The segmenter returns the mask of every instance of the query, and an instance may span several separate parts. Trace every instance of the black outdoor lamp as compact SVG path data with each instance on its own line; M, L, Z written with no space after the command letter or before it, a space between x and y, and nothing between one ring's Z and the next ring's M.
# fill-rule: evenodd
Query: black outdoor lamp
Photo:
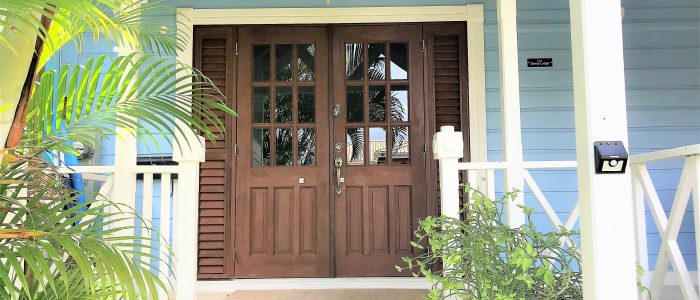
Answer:
M594 143L596 174L617 173L624 173L626 168L628 158L628 154L622 142L620 141L598 141Z

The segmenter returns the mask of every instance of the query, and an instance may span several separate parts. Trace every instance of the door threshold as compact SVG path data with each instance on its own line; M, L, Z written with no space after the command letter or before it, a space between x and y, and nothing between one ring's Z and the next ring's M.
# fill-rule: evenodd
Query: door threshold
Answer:
M431 289L431 284L424 278L378 277L347 277L345 278L293 278L271 279L240 279L220 281L197 281L197 290L203 292L232 292L238 290L301 290L324 289Z

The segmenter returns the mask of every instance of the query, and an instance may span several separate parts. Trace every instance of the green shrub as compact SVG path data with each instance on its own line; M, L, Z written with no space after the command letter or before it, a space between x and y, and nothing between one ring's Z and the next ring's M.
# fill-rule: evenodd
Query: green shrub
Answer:
M503 207L506 201L512 201L516 193L508 193L500 200L494 201L465 185L464 192L470 194L470 200L462 209L463 220L443 216L429 217L421 221L419 229L416 233L417 241L412 243L413 247L419 248L422 254L412 257L403 257L407 265L403 267L396 266L399 271L412 271L414 276L425 276L433 285L427 296L430 299L440 299L452 296L467 299L582 299L582 279L579 270L581 256L574 240L578 233L560 226L559 231L546 233L538 231L531 218L534 209L521 206L526 216L526 223L518 228L512 228L504 223Z

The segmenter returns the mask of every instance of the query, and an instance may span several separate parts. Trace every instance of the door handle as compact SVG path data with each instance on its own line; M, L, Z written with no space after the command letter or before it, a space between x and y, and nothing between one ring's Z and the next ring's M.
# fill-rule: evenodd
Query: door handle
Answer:
M336 194L340 195L342 192L341 184L345 181L343 179L341 176L341 169L343 165L343 162L342 157L338 156L334 158L334 164L336 171Z

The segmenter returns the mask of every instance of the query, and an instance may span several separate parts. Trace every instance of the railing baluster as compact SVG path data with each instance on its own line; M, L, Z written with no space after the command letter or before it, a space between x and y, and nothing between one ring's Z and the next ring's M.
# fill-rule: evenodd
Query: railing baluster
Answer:
M160 204L160 228L159 253L161 260L158 265L159 267L159 278L168 286L170 271L169 267L170 263L170 257L168 249L164 249L167 245L170 234L170 217L171 185L171 173L164 173L161 175ZM158 298L163 299L167 299L167 292L162 291Z
M142 212L141 216L143 220L145 227L151 228L151 230L156 230L151 227L155 225L152 223L153 199L153 173L144 173L142 203ZM152 244L152 236L148 235L149 240L147 243L147 249L142 248L142 252L152 253L152 248L150 248ZM150 265L150 257L145 256L141 258L145 264ZM144 243L145 239L141 239L141 243ZM142 231L142 237L145 233Z

